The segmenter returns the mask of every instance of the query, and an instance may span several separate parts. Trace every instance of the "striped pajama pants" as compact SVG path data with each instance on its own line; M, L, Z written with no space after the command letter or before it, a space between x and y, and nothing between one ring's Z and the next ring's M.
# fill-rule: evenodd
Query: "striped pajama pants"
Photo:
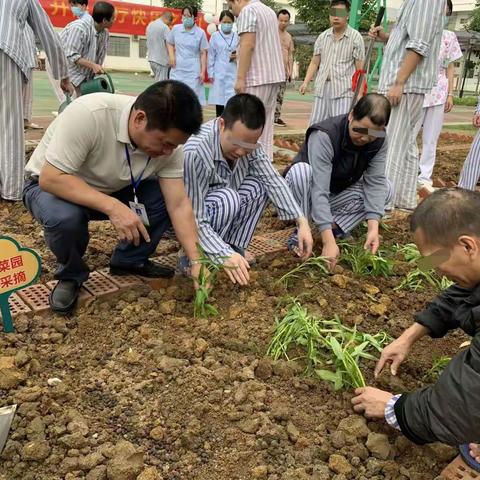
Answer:
M270 84L246 87L246 93L248 93L256 96L262 100L266 110L266 121L264 129L259 141L259 142L263 147L269 158L273 161L274 122L274 118L278 93L281 83Z
M33 111L33 69L30 77L30 81L24 83L23 90L23 95L22 99L23 105L23 118L27 123L31 122Z
M479 129L472 143L470 150L461 170L458 186L465 189L475 190L480 176L480 131Z
M234 246L246 249L250 243L257 225L264 210L268 199L265 189L261 183L257 179L247 176L237 191L230 188L224 188L212 190L208 193L205 199L206 208L210 218L210 223L215 232L227 243Z
M348 113L350 109L352 98L350 97L336 98L332 98L331 89L331 81L326 81L324 87L322 97L315 96L314 102L310 118L309 126L320 122L328 118Z
M340 193L330 195L330 207L334 222L344 233L348 233L364 220L366 216L364 199L365 200L363 181L361 178L360 180ZM312 202L311 198L312 180L312 169L310 165L304 162L300 162L293 165L288 172L285 178L304 214L306 218L311 219ZM387 180L387 189L386 204L393 196L392 185Z
M411 210L417 206L417 182L419 167L419 158L416 137L418 132L417 127L421 119L424 98L423 94L408 93L403 95L399 105L393 108L391 114L387 130L388 145L386 171L387 177L393 185L394 194L391 202L387 204L387 209L400 208Z
M0 144L0 197L7 200L21 200L24 181L25 149L24 136L23 109L23 90L25 77L18 66L10 57L0 50L0 130L2 137Z

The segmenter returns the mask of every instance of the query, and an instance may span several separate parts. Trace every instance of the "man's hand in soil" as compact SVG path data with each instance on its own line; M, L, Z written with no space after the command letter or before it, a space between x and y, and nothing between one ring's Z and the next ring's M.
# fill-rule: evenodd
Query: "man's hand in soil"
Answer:
M150 242L150 237L145 227L140 219L129 207L118 201L114 205L112 209L108 214L110 220L117 231L120 240L124 240L137 246L139 245L142 238L147 242Z
M233 253L229 258L225 260L224 264L225 270L230 279L234 284L247 285L250 279L249 273L250 265L244 257L238 253Z
M306 218L300 218L298 221L298 249L297 254L303 261L310 257L313 247L313 239L310 227Z
M190 276L191 276L194 283L194 287L196 291L197 290L199 285L198 283L198 279L200 274L201 266L203 266L199 263L193 263L190 268Z
M352 398L351 403L352 401L354 411L358 413L362 413L365 417L383 419L385 418L385 409L388 402L393 396L392 394L372 387L365 387L361 388L357 388L355 391L356 396Z
M364 247L366 250L370 250L372 254L376 254L378 250L380 244L379 229L379 225L378 221L374 220L368 220L368 230Z
M335 267L338 259L340 255L340 250L336 242L332 229L328 229L321 232L322 248L322 256L328 260L330 270L333 270Z
M383 349L381 356L377 364L374 372L375 378L380 374L387 363L391 364L390 368L392 375L396 375L398 371L398 368L408 355L413 344L419 339L428 333L428 329L417 323L415 323L410 327L397 339Z
M478 444L470 443L469 446L470 450L470 454L476 461L480 463L480 445Z

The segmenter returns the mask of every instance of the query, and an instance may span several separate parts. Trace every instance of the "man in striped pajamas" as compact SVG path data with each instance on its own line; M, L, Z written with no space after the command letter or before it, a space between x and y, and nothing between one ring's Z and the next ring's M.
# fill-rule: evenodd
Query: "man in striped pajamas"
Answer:
M459 180L459 187L471 190L475 190L480 176L480 129L476 135L471 146L471 148L462 168ZM475 113L472 122L475 127L480 128L480 97L479 97Z
M384 51L383 64L380 76L378 91L386 95L392 105L392 117L388 127L389 149L387 156L387 176L394 186L394 197L387 208L400 208L410 210L415 209L417 202L416 194L419 165L418 151L416 147L416 126L420 120L425 94L430 92L437 79L437 64L443 28L443 16L445 8L445 0L404 0L399 12L397 23L389 35L380 26L371 30L370 37L379 39L387 44Z
M31 81L31 67L29 63L29 52L31 47L26 44L24 30L26 23L30 26L41 43L51 62L54 76L59 79L64 90L71 89L67 71L66 61L59 38L53 28L47 15L37 0L0 0L0 130L2 137L0 144L0 197L6 200L16 201L21 199L23 183L25 156L23 114L23 86L26 82Z
M274 119L277 97L281 85L286 79L281 43L278 28L278 22L275 12L259 0L228 0L229 5L237 19L237 29L240 39L238 58L237 79L235 85L236 93L250 93L261 99L266 109L266 122L260 141L268 157L273 161L273 147Z
M276 170L258 142L266 121L265 107L257 97L249 94L239 94L229 99L221 117L203 125L199 134L191 137L184 147L185 162L184 175L187 192L192 202L197 221L201 246L208 256L224 263L228 275L233 283L247 284L249 280L249 264L245 257L245 250L249 244L268 200L274 204L282 220L296 220L298 225L299 255L305 259L311 254L313 241L308 223L287 184Z
M354 92L352 90L352 78L356 70L362 69L365 55L364 41L360 33L348 25L348 17L351 3L347 0L332 0L330 5L330 23L332 27L320 34L315 43L313 56L304 81L300 88L300 93L304 96L312 79L316 73L315 88L315 98L310 119L310 125L320 122L328 118L348 113L350 108Z
M379 222L383 214L386 202L391 195L391 188L386 179L385 174L387 147L385 128L389 121L390 107L388 100L383 96L376 94L368 94L359 101L351 113L331 118L313 125L307 130L305 142L286 175L286 179L305 216L313 221L321 234L323 247L322 255L330 260L330 267L334 267L339 256L340 251L335 239L346 235L363 220L368 220L368 230L364 247L375 253L379 246ZM295 247L298 241L295 234L289 241L289 248Z
M173 14L169 11L165 11L160 18L150 23L146 30L147 41L148 59L154 75L155 81L167 80L169 71L169 57L166 39L173 21Z

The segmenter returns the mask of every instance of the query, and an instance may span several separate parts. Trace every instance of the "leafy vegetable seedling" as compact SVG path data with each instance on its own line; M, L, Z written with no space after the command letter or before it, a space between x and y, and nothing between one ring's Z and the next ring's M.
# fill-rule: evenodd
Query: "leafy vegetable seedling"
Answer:
M426 375L426 377L432 380L436 380L441 374L445 368L451 360L451 357L446 356L442 356L437 358L433 360L432 366L428 371Z
M307 259L307 260L288 272L279 279L278 282L288 286L291 280L298 278L303 274L307 274L311 278L316 278L328 275L329 271L328 264L328 260L324 257L320 256L314 257L314 256Z
M345 242L340 242L339 245L342 251L341 260L348 264L352 271L357 274L364 276L382 276L387 277L393 275L394 271L394 260L387 257L385 251L380 251L376 254L372 254L369 250L364 249L362 244L353 244Z

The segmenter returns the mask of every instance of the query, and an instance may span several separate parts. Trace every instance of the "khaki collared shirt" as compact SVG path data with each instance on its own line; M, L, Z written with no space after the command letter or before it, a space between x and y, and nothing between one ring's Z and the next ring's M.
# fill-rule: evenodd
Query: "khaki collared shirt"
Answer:
M180 146L169 156L153 157L147 165L148 156L132 145L128 132L128 120L136 97L104 93L97 93L80 97L73 102L49 127L25 168L26 176L39 176L43 165L47 162L64 172L78 176L95 189L108 194L118 191L131 184L130 171L126 157L125 146L129 149L133 174L136 180L144 169L143 179L153 176L164 178L183 178L183 150Z
M330 28L319 35L315 43L314 50L314 55L320 55L320 64L315 83L315 95L322 98L325 82L329 79L331 83L332 98L353 97L352 84L352 78L356 70L355 61L365 59L365 50L363 38L359 32L348 25L341 38L336 40L333 32L333 28Z

